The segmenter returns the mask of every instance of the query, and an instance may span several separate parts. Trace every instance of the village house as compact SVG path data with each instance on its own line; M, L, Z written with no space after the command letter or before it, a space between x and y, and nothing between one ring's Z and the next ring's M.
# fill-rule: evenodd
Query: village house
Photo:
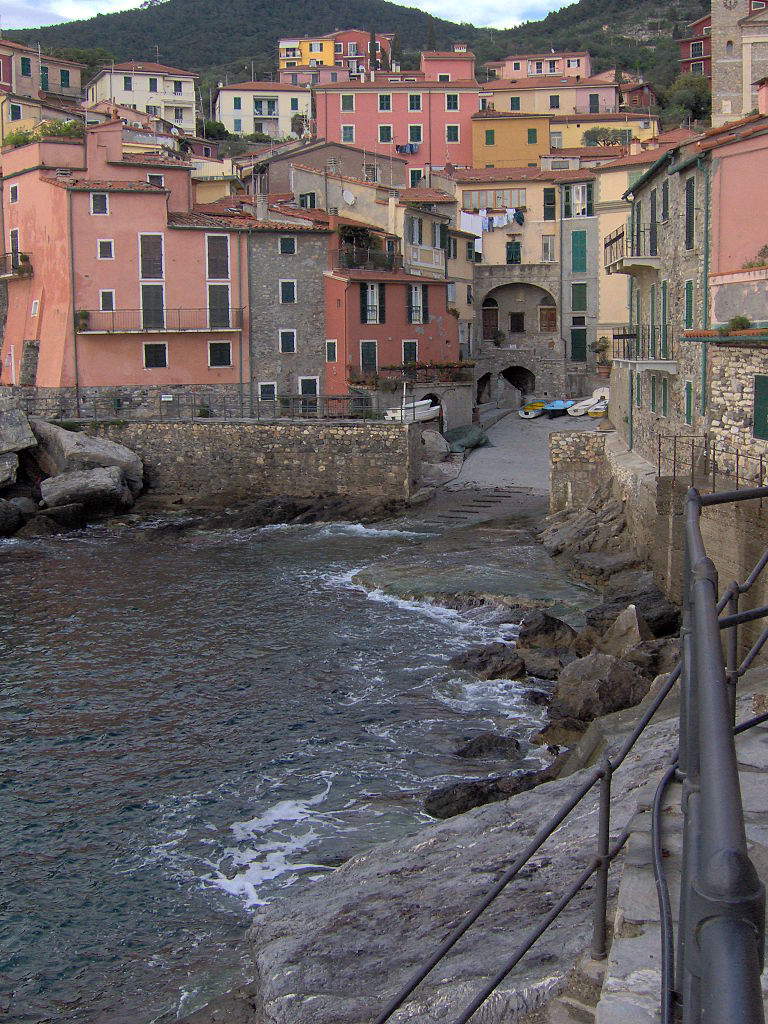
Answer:
M10 92L16 96L35 99L48 98L68 98L74 102L79 101L82 88L82 64L62 58L51 56L34 48L0 37L0 92Z
M711 45L711 13L707 14L689 24L689 31L685 38L678 40L680 54L679 59L681 74L692 74L704 76L711 84L712 74Z
M299 70L328 68L346 72L348 77L360 78L371 72L370 50L371 32L359 29L348 29L317 36L285 37L278 40L278 60L280 72L299 73ZM393 33L375 33L376 66L389 68L391 64L391 45ZM330 78L331 83L337 79Z
M86 86L86 102L90 105L106 100L160 117L192 136L196 131L197 109L196 74L149 61L127 61L103 68Z
M547 76L574 78L589 78L592 74L591 55L585 51L556 52L511 55L501 60L487 62L482 66L486 69L489 78L512 80L520 80L534 78L540 79Z
M757 106L757 81L768 74L768 11L763 0L728 0L728 3L712 3L710 34L713 104L712 109L712 125L718 126L749 115Z
M546 114L602 114L619 112L619 96L618 85L614 82L606 82L601 78L588 78L557 76L547 76L513 80L491 80L480 88L481 107L503 111Z
M306 86L296 86L280 82L243 82L230 85L219 85L214 102L214 118L223 124L230 134L246 134L259 133L278 139L297 138L309 133L311 114L311 94Z

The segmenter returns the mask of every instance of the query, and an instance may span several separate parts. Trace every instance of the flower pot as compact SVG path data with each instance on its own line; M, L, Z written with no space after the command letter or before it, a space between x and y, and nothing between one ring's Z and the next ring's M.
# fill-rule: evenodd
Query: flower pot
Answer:
M597 373L600 378L610 378L611 368L610 364L597 364Z

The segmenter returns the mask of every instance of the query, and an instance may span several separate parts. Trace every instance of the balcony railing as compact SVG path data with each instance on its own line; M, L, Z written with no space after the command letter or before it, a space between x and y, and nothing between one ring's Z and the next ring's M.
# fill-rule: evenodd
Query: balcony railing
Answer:
M334 261L334 267L341 269L351 269L393 271L402 269L403 264L401 255L392 254L382 250L353 246L344 246L339 249Z
M75 328L78 334L158 333L163 332L168 333L225 330L239 330L242 325L242 308L223 308L219 309L144 309L127 309L112 311L90 310L78 310L75 314Z
M0 279L5 279L17 277L27 277L32 275L32 264L29 254L18 252L12 252L10 253L0 254Z
M671 324L629 325L613 330L613 359L638 361L674 361L674 339Z
M601 103L596 107L589 105L578 105L574 107L574 114L614 114L619 112L619 107L614 104L605 104ZM552 113L558 113L555 109Z
M617 264L626 259L635 259L654 258L658 257L658 233L657 224L648 227L636 228L630 232L629 228L624 226L616 229L604 238L604 266L608 268Z
M404 364L395 366L382 366L377 369L363 369L359 367L349 367L349 380L352 385L370 388L377 388L383 386L388 391L387 384L393 383L413 385L431 385L455 383L471 384L474 379L474 361L463 361L456 362L427 364L423 363Z

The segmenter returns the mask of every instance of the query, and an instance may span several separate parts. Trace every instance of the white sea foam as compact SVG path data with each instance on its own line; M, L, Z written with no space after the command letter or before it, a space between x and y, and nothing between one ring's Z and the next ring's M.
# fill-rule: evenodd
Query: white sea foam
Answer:
M260 528L262 532L308 531L313 530L322 536L329 537L337 536L344 537L397 538L420 539L435 536L433 532L373 527L351 522L317 522L304 524L271 524Z

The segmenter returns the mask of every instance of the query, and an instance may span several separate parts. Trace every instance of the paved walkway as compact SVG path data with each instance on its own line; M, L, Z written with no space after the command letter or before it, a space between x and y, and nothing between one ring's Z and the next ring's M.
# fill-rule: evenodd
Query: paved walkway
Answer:
M535 419L524 419L512 412L487 431L493 445L472 451L465 461L457 478L446 486L447 490L465 489L523 488L542 493L549 493L549 480L548 437L551 432L565 430L596 430L601 420L585 417L563 416L552 421L543 416Z

